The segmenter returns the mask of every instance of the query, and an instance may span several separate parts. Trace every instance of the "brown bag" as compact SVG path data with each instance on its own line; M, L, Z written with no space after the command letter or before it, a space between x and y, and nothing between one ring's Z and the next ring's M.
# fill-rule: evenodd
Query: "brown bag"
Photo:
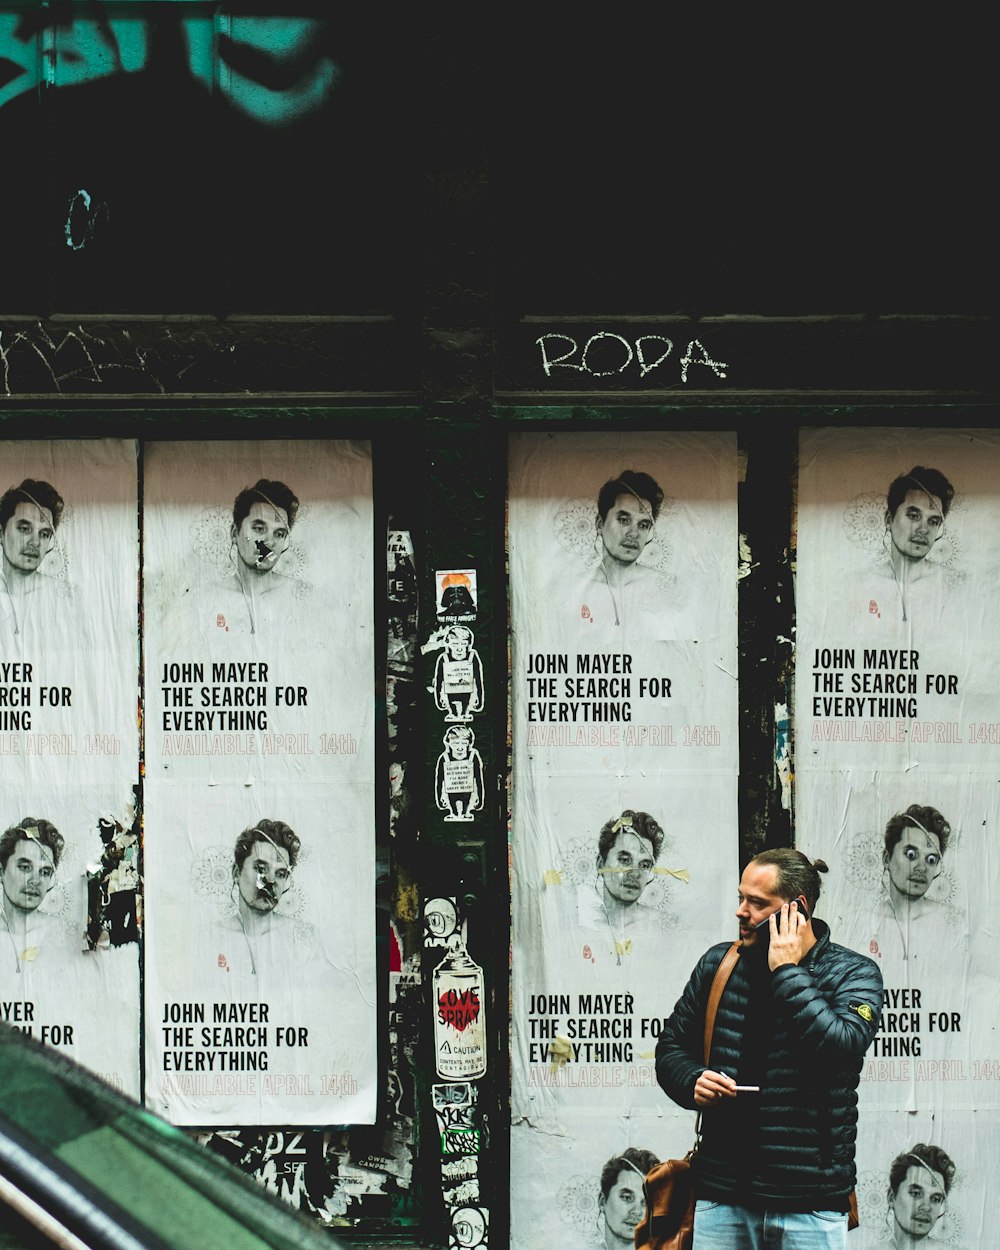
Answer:
M662 1162L648 1172L643 1186L646 1203L645 1215L635 1231L634 1240L637 1250L688 1250L692 1246L695 1197L690 1161L694 1153L693 1149L684 1159L675 1159Z

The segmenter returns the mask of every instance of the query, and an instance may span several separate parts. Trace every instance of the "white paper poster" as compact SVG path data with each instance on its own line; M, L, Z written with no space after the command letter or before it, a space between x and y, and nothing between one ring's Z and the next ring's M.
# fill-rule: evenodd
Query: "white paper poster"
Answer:
M985 1208L987 1178L996 1170L1000 1011L996 992L993 921L998 874L995 848L1000 820L1000 677L994 638L999 594L996 482L1000 464L1000 439L992 430L820 429L801 433L798 513L795 807L798 844L830 863L818 911L831 924L833 939L871 956L882 968L885 990L880 1028L861 1073L858 1158L859 1247L912 1244L970 1247L991 1244L993 1220Z
M859 1250L889 1250L898 1246L976 1250L992 1245L994 1216L986 1201L1000 1160L994 1126L989 1119L966 1112L916 1113L901 1110L876 1117L862 1115L857 1150L859 1228L850 1235Z
M155 444L146 451L144 514L146 611L146 1095L150 1105L177 1123L207 1125L371 1123L376 1093L374 906L373 555L370 452L367 445L330 442Z
M993 877L991 848L1000 827L1000 787L997 776L880 772L860 769L802 777L798 808L798 828L809 831L808 849L829 862L818 912L830 925L835 940L872 957L882 970L885 994L881 1025L862 1069L862 1095L866 1107L996 1110L1000 1097L995 974L990 957Z
M703 950L735 931L737 714L736 695L736 440L725 434L596 434L520 435L512 440L509 490L514 761L512 847L513 933L512 1244L520 1250L557 1243L598 1244L631 1221L641 1183L636 1168L691 1145L694 1118L673 1106L656 1084L652 1060L659 1031Z
M264 788L153 782L147 784L146 1097L151 1108L178 1124L203 1125L372 1123L374 1117L377 1016L372 928L373 899L370 867L356 837L371 793L367 781L353 787L315 783L273 783Z
M134 790L139 778L138 723L138 523L136 443L128 440L7 441L0 445L0 771L3 811L0 815L0 1011L5 1020L104 1076L111 1084L136 1097L139 1092L139 855Z
M147 445L144 456L144 549L146 732L147 776L222 779L372 777L372 522L370 450L367 444L330 442L158 443Z
M50 782L138 780L138 522L136 445L132 440L46 441L7 441L0 445L0 775L4 780Z
M120 789L108 785L66 786L53 783L44 787L4 785L0 835L3 898L0 922L0 1009L3 1019L89 1068L132 1098L139 1096L139 972L137 898L138 854L131 803L121 804Z
M994 630L1000 603L1000 551L994 538L1000 518L995 486L1000 459L1000 437L993 431L805 430L801 436L796 577L797 658L796 673L796 758L799 774L812 764L822 768L859 761L896 768L991 769L1000 759L1000 700L997 693Z

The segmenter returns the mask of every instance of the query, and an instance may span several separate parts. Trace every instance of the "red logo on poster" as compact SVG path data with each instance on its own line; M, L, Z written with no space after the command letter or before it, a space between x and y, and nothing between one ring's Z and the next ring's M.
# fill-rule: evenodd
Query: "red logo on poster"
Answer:
M438 999L439 1011L439 1022L453 1026L461 1033L471 1024L477 1022L480 1011L478 991L474 988L465 990L448 989L440 994Z

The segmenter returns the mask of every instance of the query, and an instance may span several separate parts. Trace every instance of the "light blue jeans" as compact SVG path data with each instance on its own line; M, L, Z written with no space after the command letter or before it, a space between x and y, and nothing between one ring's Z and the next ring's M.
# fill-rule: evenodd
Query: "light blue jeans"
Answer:
M698 1200L695 1209L693 1250L847 1250L847 1214L830 1210L801 1213L763 1212L707 1200Z

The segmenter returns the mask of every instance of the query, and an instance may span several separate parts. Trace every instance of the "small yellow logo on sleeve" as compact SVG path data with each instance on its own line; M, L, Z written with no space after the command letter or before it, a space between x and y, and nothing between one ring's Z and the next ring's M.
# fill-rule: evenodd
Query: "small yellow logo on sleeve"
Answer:
M872 1020L874 1014L871 1007L865 1003L858 1005L851 1005L851 1009L868 1022Z

